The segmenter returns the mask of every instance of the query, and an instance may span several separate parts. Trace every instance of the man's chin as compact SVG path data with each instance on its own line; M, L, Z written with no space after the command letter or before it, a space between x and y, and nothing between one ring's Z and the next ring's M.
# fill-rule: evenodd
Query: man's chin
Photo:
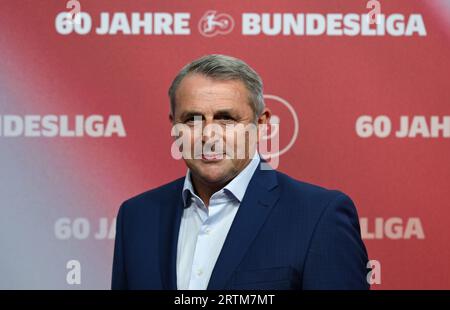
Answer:
M202 166L195 170L197 171L192 171L195 175L196 177L201 179L202 181L203 182L212 185L219 185L227 182L230 175L226 173L226 169L222 167L204 167Z
M223 171L220 173L216 173L212 172L208 173L209 172L202 170L197 176L202 179L203 182L211 184L220 184L226 182L227 177L223 172Z

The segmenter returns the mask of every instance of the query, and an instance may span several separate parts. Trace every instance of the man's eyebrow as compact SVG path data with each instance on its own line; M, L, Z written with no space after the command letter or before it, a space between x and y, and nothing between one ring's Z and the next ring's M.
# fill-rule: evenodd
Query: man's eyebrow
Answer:
M234 109L221 109L223 110L219 110L214 113L214 117L227 116L235 116L235 114L233 110Z
M203 120L203 116L202 112L196 111L186 111L181 114L180 119L183 120L195 117L196 116L200 116ZM228 116L235 117L235 114L233 109L222 109L214 112L214 117Z
M181 114L180 119L187 119L192 118L196 116L204 117L203 116L201 112L193 111L186 111Z

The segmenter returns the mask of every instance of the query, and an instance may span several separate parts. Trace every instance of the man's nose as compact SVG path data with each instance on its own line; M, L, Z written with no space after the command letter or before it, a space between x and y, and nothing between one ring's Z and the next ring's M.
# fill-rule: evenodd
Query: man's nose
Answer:
M211 120L204 121L204 125L202 129L202 138L203 142L214 140L220 139L220 136L221 138L223 134L222 132L223 128L218 124Z

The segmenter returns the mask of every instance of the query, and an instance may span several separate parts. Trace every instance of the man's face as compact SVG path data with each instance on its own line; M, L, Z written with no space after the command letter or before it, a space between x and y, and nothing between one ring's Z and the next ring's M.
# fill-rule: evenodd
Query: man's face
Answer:
M250 141L247 137L245 156L237 156L237 152L242 151L237 144L239 137L245 137L245 126L255 124L255 114L249 103L249 93L244 84L238 80L225 81L215 80L199 74L190 74L185 77L180 84L176 94L176 106L171 121L175 124L182 124L187 125L189 138L193 157L184 159L192 174L193 178L197 181L214 186L222 186L230 181L243 170L253 155L256 147L256 141ZM265 111L256 123L266 123L268 112ZM223 145L222 149L215 146ZM194 150L196 143L199 147Z

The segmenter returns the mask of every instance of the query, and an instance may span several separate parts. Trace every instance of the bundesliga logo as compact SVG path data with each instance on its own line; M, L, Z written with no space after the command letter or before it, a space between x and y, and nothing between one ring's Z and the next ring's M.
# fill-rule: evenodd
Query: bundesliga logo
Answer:
M232 17L228 14L224 13L217 14L217 11L210 10L205 13L200 20L198 25L198 29L201 34L206 37L213 37L219 34L224 35L229 33L233 30L234 26L234 21Z

